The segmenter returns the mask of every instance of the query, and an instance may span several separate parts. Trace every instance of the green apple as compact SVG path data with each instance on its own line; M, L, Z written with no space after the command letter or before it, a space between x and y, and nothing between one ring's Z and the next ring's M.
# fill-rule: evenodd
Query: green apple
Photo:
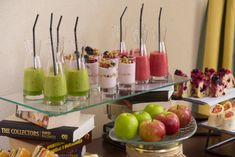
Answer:
M155 116L163 112L164 112L164 107L160 106L162 105L151 103L153 104L148 104L144 109L144 111L148 112L151 116L153 118L155 118Z
M134 138L136 135L138 130L138 126L139 124L137 119L133 114L129 113L123 113L119 115L118 116L115 121L114 127L114 131L117 137L123 139L128 140Z
M152 120L151 116L148 112L142 111L137 111L133 113L133 114L137 119L139 123L139 125L140 125L142 121L148 120Z

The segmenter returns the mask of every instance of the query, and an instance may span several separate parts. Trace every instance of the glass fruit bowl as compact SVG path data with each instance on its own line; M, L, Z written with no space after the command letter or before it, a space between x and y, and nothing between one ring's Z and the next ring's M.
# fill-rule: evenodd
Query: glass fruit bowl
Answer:
M126 140L118 138L115 134L114 129L114 128L111 129L109 133L109 137L114 141L116 141L128 144L137 145L140 147L143 146L159 146L174 145L179 143L179 142L189 138L192 136L193 136L197 129L197 125L196 121L192 116L191 122L185 127L184 128L180 128L180 131L177 133L173 135L168 135L164 137L161 141L155 142L146 142L141 139L137 134L133 139L129 140Z

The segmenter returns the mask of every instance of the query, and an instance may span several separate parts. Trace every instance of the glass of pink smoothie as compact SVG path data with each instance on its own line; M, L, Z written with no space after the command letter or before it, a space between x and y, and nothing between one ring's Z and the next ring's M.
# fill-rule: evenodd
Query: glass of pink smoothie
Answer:
M145 84L149 82L150 76L150 69L149 58L146 51L145 45L143 43L143 48L141 53L136 53L139 51L135 51L134 53L136 58L136 84Z
M165 48L161 48L159 53L159 51L154 51L150 53L150 59L149 57L150 62L150 66L151 80L152 82L160 80L167 80L168 78L168 56L165 50ZM164 46L163 44L162 46Z

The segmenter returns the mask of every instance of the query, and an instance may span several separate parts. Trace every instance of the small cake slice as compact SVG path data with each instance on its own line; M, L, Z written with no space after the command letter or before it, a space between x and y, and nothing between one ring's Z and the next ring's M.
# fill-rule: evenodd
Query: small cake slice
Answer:
M211 80L210 89L210 96L212 97L216 97L220 96L225 95L225 87L223 81L219 75L218 74L214 74Z
M214 74L216 74L216 73L215 69L211 68L205 68L205 72L204 73L206 80L208 83L209 85Z
M235 82L234 77L230 70L222 68L222 69L219 70L218 73L221 78L222 79L225 86L225 88L231 88L235 86Z
M203 73L198 69L194 69L191 73L192 82L191 80L192 88L192 95L193 97L197 97L199 98L207 96L209 91L209 86L206 81L206 79Z
M191 96L191 84L189 80L188 82L186 82L174 85L174 96L179 98L183 98ZM176 69L174 75L176 76L187 77L187 75L180 70Z
M210 109L208 121L208 125L218 127L216 126L220 126L223 122L223 118L224 108L222 105L218 104L215 105L210 108Z

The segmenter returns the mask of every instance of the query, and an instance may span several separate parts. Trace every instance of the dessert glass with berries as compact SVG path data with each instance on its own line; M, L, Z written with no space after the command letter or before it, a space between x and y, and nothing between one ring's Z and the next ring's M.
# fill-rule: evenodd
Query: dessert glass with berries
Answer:
M86 55L85 58L86 66L88 71L89 81L90 87L93 91L94 88L94 90L98 90L98 76L99 72L98 74L99 69L98 71L99 67L98 58L96 56L92 55Z
M133 56L127 55L122 55L120 58L119 62L118 71L119 90L133 90L135 82L135 67L136 69L135 58Z
M110 59L104 58L102 58L99 63L99 85L102 95L101 95L103 98L108 97L114 97L116 95L117 85L117 72L116 63Z

